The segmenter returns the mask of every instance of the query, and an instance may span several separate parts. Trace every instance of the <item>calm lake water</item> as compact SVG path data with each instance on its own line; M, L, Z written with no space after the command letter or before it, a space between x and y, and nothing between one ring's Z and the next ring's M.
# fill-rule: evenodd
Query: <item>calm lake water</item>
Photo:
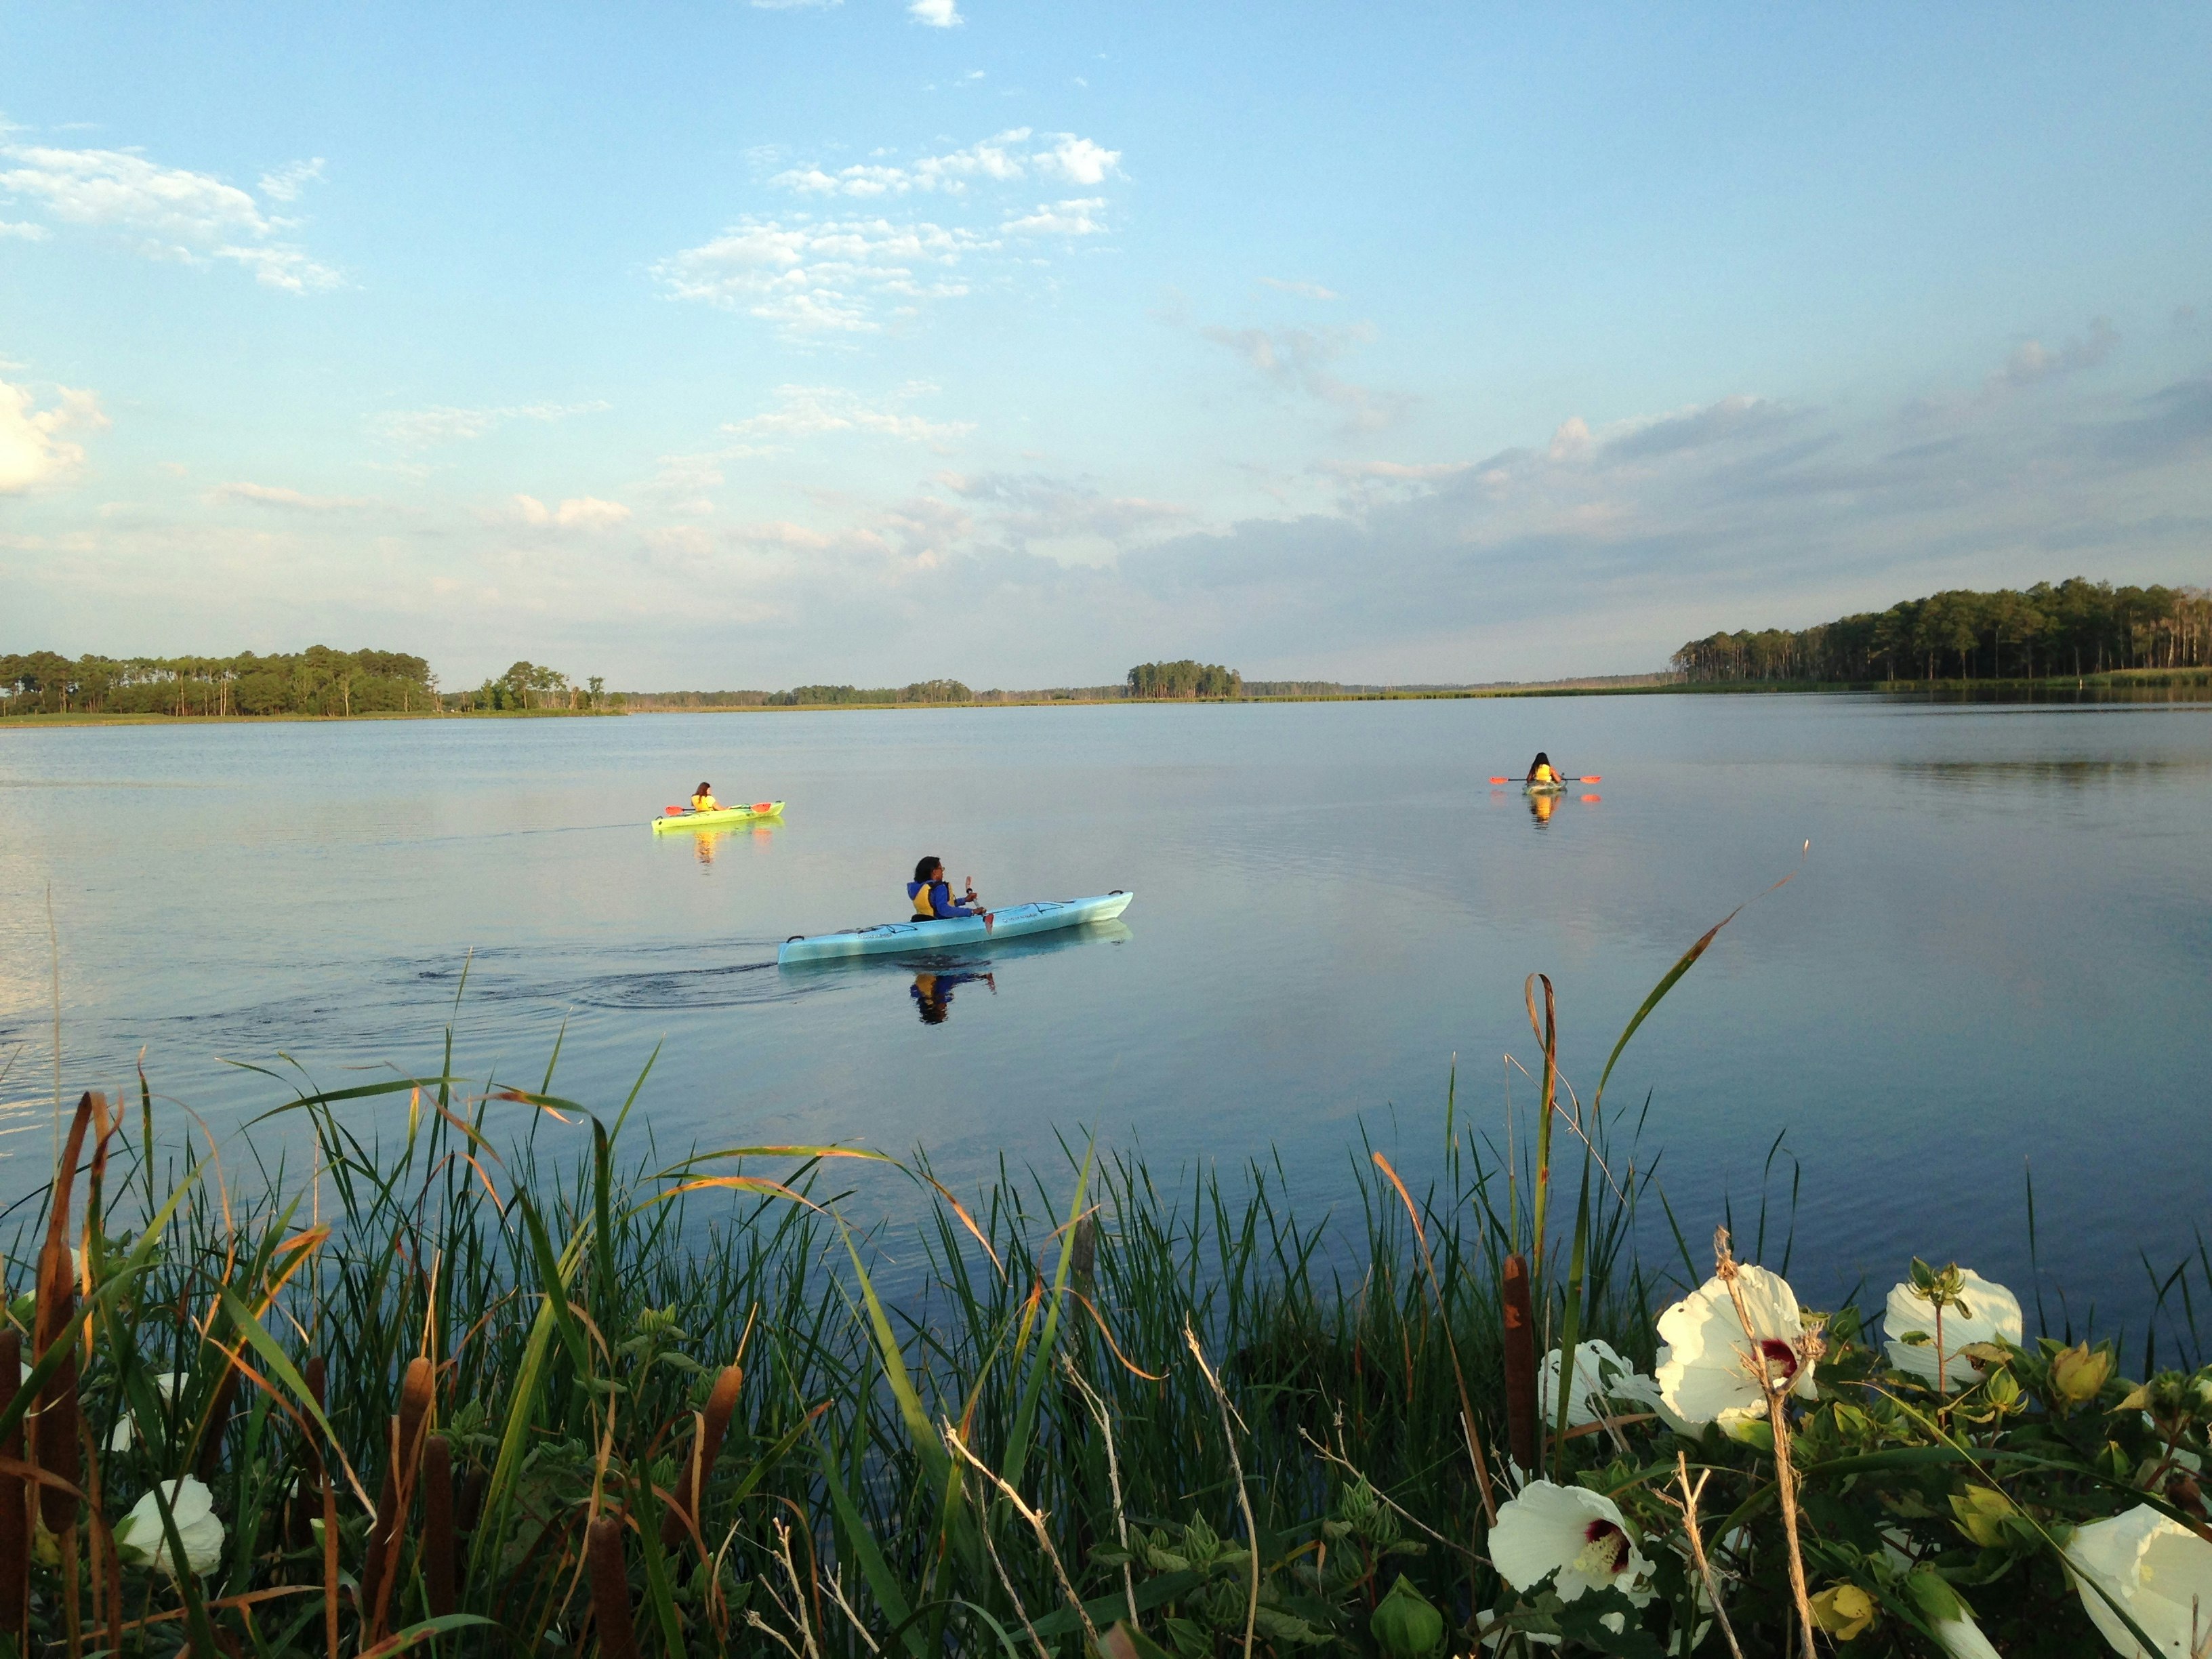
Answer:
M242 1157L241 1122L287 1091L224 1062L295 1060L324 1087L366 1080L362 1066L432 1073L465 957L459 1068L536 1086L565 1021L556 1091L612 1109L659 1044L639 1108L661 1147L848 1139L901 1153L921 1145L957 1188L1008 1161L1060 1171L1059 1136L1145 1152L1162 1172L1279 1153L1292 1193L1315 1212L1348 1195L1362 1123L1413 1178L1434 1166L1454 1054L1462 1116L1504 1133L1507 1054L1534 1065L1522 980L1540 969L1558 986L1565 1073L1587 1094L1620 1028L1681 950L1740 902L1801 872L1746 909L1636 1037L1609 1091L1613 1104L1651 1103L1641 1144L1692 1238L1801 1176L1792 1277L1808 1300L1836 1299L1863 1276L1878 1297L1917 1249L2029 1287L2024 1176L2033 1166L2045 1296L2140 1319L2145 1269L2190 1254L2212 1189L2212 707L1935 706L1857 697L1639 696L1474 702L635 716L627 720L209 726L0 732L0 1199L43 1180L54 1110L46 891L58 933L64 1088L125 1085L141 1048L157 1092L191 1107ZM902 882L925 852L999 902L1133 890L1122 925L932 963L780 971L776 941L902 913ZM747 834L651 836L647 820L704 775L725 799L785 798L786 821ZM1540 819L1519 792L1487 786L1540 748L1603 781Z

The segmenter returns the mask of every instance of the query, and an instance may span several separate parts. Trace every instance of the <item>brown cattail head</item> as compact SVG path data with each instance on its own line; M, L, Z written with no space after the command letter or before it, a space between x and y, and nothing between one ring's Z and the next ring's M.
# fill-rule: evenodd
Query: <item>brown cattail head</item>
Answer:
M1540 1431L1533 1311L1527 1261L1517 1253L1505 1259L1503 1273L1503 1355L1510 1446L1512 1457L1525 1475L1534 1475L1540 1463Z
M592 1609L601 1653L608 1659L640 1659L623 1555L622 1523L611 1516L603 1516L591 1522L587 1530L587 1551Z
M426 1357L411 1359L402 1379L398 1413L390 1419L387 1464L369 1537L362 1586L368 1632L373 1637L382 1635L398 1562L399 1534L415 1489L416 1472L434 1390L434 1367Z
M17 1475L0 1475L0 1633L21 1638L27 1613L30 1535L26 1483ZM21 1334L11 1328L0 1331L0 1413L13 1406L20 1386L22 1346ZM0 1442L0 1456L20 1462L23 1454L25 1437L21 1419Z
M428 1609L432 1617L444 1616L455 1611L455 1572L457 1562L453 1521L453 1493L450 1443L444 1436L434 1434L426 1437L421 1484L422 1504L422 1565Z
M398 1449L400 1443L400 1419L396 1416L388 1419L386 1444L387 1456L377 1504L367 1541L362 1572L357 1582L360 1610L368 1638L376 1634L374 1610L380 1585L383 1583L388 1545L398 1528L399 1513Z
M76 1352L76 1275L69 1238L75 1176L86 1135L96 1109L104 1115L105 1104L88 1091L81 1097L54 1179L47 1234L39 1261L33 1355L41 1360L57 1343L66 1345L65 1358L41 1389L34 1441L37 1465L75 1486L82 1478L77 1419L77 1367ZM77 1498L59 1487L41 1484L39 1511L49 1530L59 1534L76 1518Z
M742 1366L733 1363L719 1372L705 1409L697 1418L691 1449L677 1492L661 1522L661 1540L664 1548L675 1548L700 1513L705 1484L715 1462L738 1400L743 1375Z
M1085 1212L1077 1223L1071 1246L1071 1272L1076 1288L1088 1297L1094 1290L1098 1230L1096 1209Z

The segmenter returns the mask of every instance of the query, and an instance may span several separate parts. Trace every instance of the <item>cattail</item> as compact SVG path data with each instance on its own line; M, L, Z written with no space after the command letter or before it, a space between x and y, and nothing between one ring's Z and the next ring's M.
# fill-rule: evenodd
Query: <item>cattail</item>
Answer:
M450 1442L442 1435L432 1434L425 1441L422 1477L423 1516L422 1562L428 1613L435 1618L454 1612L456 1556L453 1522L453 1498Z
M39 1260L34 1334L35 1355L40 1362L58 1342L64 1346L64 1359L41 1390L34 1442L38 1467L76 1486L81 1478L77 1417L77 1367L76 1348L76 1276L69 1241L70 1207L76 1170L96 1100L89 1091L81 1097L54 1179L47 1236ZM78 1499L59 1486L40 1483L40 1516L50 1532L60 1534L75 1522Z
M743 1374L741 1366L732 1363L718 1375L705 1410L697 1419L692 1446L681 1484L662 1520L661 1540L664 1549L676 1548L701 1512L704 1486L716 1459L738 1401Z
M587 1531L587 1550L592 1602L601 1654L607 1659L639 1659L623 1547L623 1530L621 1522L605 1515L590 1522Z
M1517 1253L1505 1258L1503 1278L1504 1363L1510 1448L1513 1459L1525 1474L1534 1475L1540 1463L1540 1432L1533 1312L1527 1261Z
M1098 1232L1096 1210L1086 1211L1075 1227L1071 1247L1071 1267L1072 1279L1076 1289L1085 1297L1092 1296L1095 1287L1095 1271Z
M398 1537L412 1492L415 1468L421 1451L422 1435L434 1394L434 1368L426 1357L411 1359L402 1381L399 1413L390 1419L390 1455L369 1538L362 1589L367 1602L364 1612L371 1633L380 1635L396 1567Z
M30 1540L26 1483L19 1475L0 1474L0 1632L21 1638L27 1609L27 1579ZM0 1331L0 1413L13 1407L20 1388L22 1343L21 1332L9 1328ZM0 1437L0 1456L20 1464L24 1450L25 1432L20 1418L4 1437Z

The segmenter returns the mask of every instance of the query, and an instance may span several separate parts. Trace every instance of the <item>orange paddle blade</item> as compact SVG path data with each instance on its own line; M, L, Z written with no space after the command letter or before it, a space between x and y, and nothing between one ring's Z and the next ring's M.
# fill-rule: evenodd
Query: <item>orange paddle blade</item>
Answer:
M1589 783L1597 783L1602 781L1601 777L1596 775L1586 775L1580 781Z
M1487 781L1493 785L1501 785L1510 782L1509 779L1503 777L1493 776Z

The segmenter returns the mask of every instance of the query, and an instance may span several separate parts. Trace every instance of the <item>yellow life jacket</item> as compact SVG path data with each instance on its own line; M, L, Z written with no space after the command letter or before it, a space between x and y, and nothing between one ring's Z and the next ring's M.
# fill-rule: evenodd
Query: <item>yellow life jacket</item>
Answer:
M699 813L720 810L715 798L709 793L695 795L691 799L692 809Z
M1547 783L1558 781L1558 775L1553 768L1546 763L1534 769L1530 781L1538 783Z

